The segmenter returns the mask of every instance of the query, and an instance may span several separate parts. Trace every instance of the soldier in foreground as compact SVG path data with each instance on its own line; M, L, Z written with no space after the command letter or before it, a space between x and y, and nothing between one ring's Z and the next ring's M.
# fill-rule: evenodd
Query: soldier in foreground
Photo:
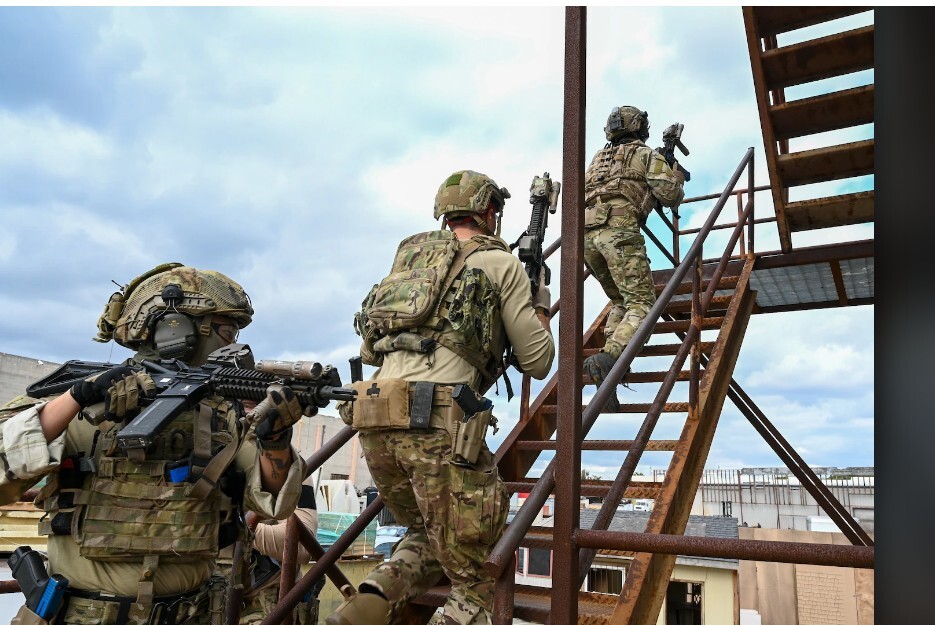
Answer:
M97 376L75 383L68 391L50 400L18 397L0 411L0 455L5 469L0 477L0 502L12 502L43 477L49 478L34 502L46 511L38 532L48 535L49 573L62 575L68 582L63 602L56 614L43 621L24 605L13 622L32 624L158 625L220 623L224 588L210 582L218 551L218 531L221 519L237 513L231 499L264 517L287 518L295 508L305 473L304 459L290 446L292 426L302 415L302 408L291 393L268 392L274 407L257 426L257 446L245 440L242 404L211 394L175 419L143 454L131 454L114 445L117 432L139 411L140 396L153 394L153 378L127 366L116 366ZM176 358L190 365L201 365L212 351L235 342L240 329L251 323L253 312L248 296L238 284L222 274L169 263L152 269L112 296L98 322L98 342L114 341L137 352L125 365L139 364L145 359ZM239 492L221 492L224 483L240 483ZM226 479L231 472L242 472L242 479Z
M443 181L435 200L435 218L445 217L442 229L410 236L400 244L390 275L371 290L355 323L363 337L362 362L380 367L372 380L356 383L357 401L340 407L342 418L358 430L369 469L389 510L409 531L396 545L389 560L376 568L360 585L359 592L327 618L328 625L376 625L394 621L406 604L435 585L444 573L453 585L443 613L446 624L473 625L490 622L494 580L481 567L504 530L510 500L484 438L492 418L492 403L482 395L495 381L508 340L520 368L537 379L546 377L555 352L548 320L550 293L543 283L533 299L528 276L499 235L499 221L508 192L482 173L460 170Z
M612 109L604 130L608 143L594 156L585 176L585 220L584 253L585 263L599 282L612 304L605 326L605 345L601 351L585 359L584 371L597 386L601 385L656 300L653 281L641 228L657 201L668 207L677 206L683 196L684 174L672 169L663 157L644 143L649 135L648 114L633 106L623 106ZM614 412L620 405L614 393L608 400L605 409Z

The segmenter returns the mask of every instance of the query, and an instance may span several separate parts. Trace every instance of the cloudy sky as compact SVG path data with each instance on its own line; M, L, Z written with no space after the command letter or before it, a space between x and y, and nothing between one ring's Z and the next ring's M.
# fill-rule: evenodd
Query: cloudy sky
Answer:
M124 359L126 349L92 342L97 318L113 288L159 263L173 261L222 271L245 285L259 313L241 336L261 358L316 359L337 364L343 373L359 344L350 320L370 286L384 276L400 238L433 227L432 202L438 184L453 171L468 168L486 172L513 192L504 223L504 238L514 241L528 220L527 190L534 174L562 174L563 8L280 8L41 9L0 6L0 351L53 361ZM586 158L604 145L602 126L611 107L631 103L650 111L652 146L667 124L681 120L691 154L683 163L693 173L687 196L720 192L748 146L757 148L757 184L768 183L740 8L592 8L588 12ZM873 307L754 316L734 376L809 463L818 466L873 466ZM775 466L781 463L728 401L710 454L709 467ZM874 237L871 225L794 235L795 246ZM794 189L792 199L873 188L870 179ZM869 125L796 143L795 150L873 136ZM494 397L504 427L488 440L494 448L515 422L518 402ZM585 467L612 476L622 455L586 454ZM620 438L619 424L637 429L637 418L611 417L591 438ZM587 326L606 302L598 286L589 283L584 314ZM821 84L822 91L871 83L870 70ZM682 208L689 225L701 225L713 201ZM758 250L778 249L775 226L757 231ZM814 27L784 36L780 45L824 34ZM664 415L657 436L676 437L680 426ZM872 12L839 21L838 29L869 24ZM650 401L644 390L620 390L621 401ZM790 100L814 94L814 87L787 90ZM769 213L769 194L758 195L758 216ZM644 468L663 466L665 459L647 453ZM706 257L721 253L723 242L706 246ZM668 266L661 254L651 252L655 269ZM555 216L548 239L559 236L559 216Z

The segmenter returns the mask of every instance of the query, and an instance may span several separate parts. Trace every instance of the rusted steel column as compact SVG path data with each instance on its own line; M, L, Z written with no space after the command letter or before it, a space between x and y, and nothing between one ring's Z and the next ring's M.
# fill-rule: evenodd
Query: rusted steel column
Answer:
M498 578L495 584L494 597L494 601L492 613L492 625L511 625L513 620L514 597L515 591L515 555L511 560L503 575Z
M578 549L572 538L580 523L579 495L580 491L581 441L583 286L583 230L585 141L586 7L566 7L564 99L563 176L561 286L563 303L559 326L558 375L563 382L558 389L557 406L558 414L556 434L558 445L555 461L556 508L554 522L556 540L553 550L553 591L551 611L553 625L577 625Z
M743 199L743 194L737 194L737 204L738 222L742 222L743 206L744 208ZM739 239L739 245L740 249L739 252L741 256L746 256L746 252L744 232L742 230Z
M260 625L277 625L281 623L286 614L292 611L306 593L311 590L313 585L345 552L350 545L376 516L383 507L382 497L377 497L337 539L334 543L284 597L279 597L279 602L262 621Z
M755 192L751 191L749 195L750 214L748 228L748 248L750 256L753 256L755 252L754 243L754 227L756 222L755 218L754 201ZM754 183L754 160L750 160L748 167L748 188L755 190Z
M791 542L701 537L663 534L579 530L577 537L579 545L583 547L650 553L719 558L735 558L745 560L765 562L779 562L855 568L874 568L874 547Z
M279 597L283 597L291 590L295 583L296 575L296 566L298 546L298 526L301 524L297 516L293 513L287 521L286 528L286 533L282 558L282 563L280 576ZM293 613L291 610L282 621L284 625L292 625L293 621Z

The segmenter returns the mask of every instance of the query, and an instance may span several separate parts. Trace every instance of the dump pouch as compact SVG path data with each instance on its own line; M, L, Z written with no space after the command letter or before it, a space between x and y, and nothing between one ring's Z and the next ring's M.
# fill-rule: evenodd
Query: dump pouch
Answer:
M390 378L386 379L362 381L353 383L352 387L357 393L356 399L353 403L353 410L352 427L357 430L376 429L410 429L408 382L404 379Z

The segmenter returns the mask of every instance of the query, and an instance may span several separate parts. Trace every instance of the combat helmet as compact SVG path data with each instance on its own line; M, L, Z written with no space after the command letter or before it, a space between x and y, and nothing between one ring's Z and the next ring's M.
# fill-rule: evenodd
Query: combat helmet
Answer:
M112 295L98 321L98 333L94 340L100 342L112 340L125 347L138 350L148 345L154 347L160 357L187 360L206 356L205 347L222 347L223 343L215 346L204 338L212 336L212 328L208 320L214 315L222 315L233 320L240 330L250 324L254 312L249 297L240 285L220 272L198 269L177 263L167 263L158 266L136 278Z
M612 142L617 139L628 135L637 137L642 141L646 141L649 136L649 126L648 113L632 106L620 106L612 109L604 129L607 140Z
M486 228L486 224L482 216L486 211L490 201L493 200L498 206L497 211L498 215L502 213L506 199L512 197L506 188L500 187L488 176L471 170L462 170L452 174L440 185L434 202L434 216L436 220L444 216L472 216L481 228ZM500 223L499 218L497 222L496 234L499 235Z

